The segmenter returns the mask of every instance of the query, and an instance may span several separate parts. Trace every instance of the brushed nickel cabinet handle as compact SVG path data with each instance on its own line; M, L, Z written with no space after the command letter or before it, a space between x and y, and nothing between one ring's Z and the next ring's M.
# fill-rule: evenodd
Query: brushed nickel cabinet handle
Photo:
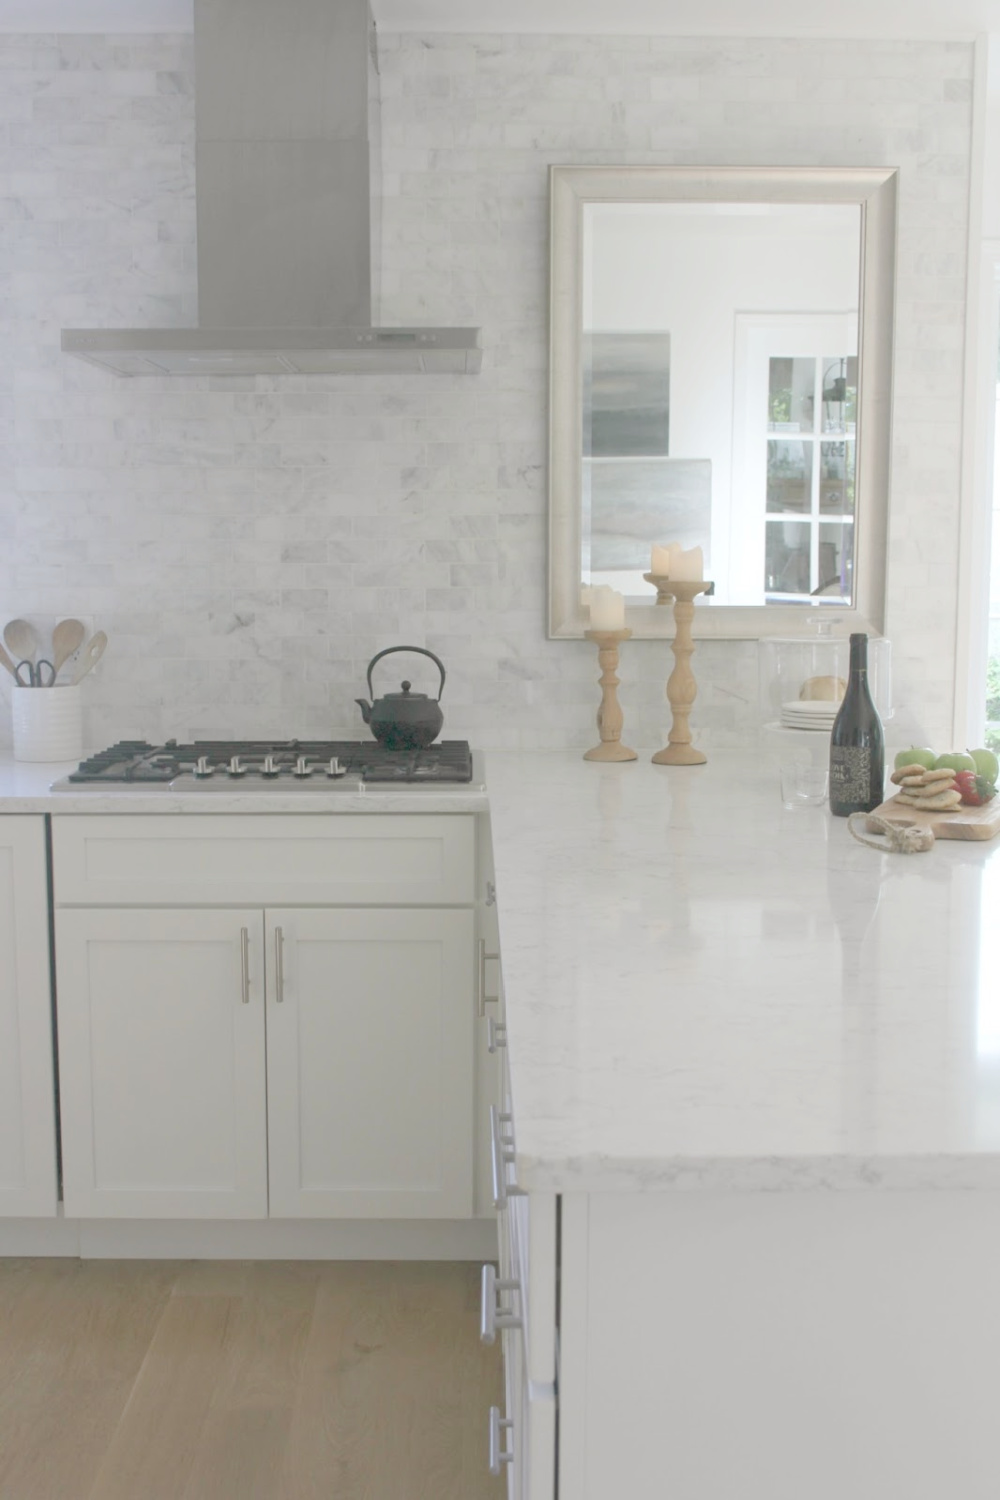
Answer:
M276 1003L283 1003L284 999L284 944L283 929L278 925L275 929L275 972L276 990L275 995Z
M509 1196L522 1195L522 1190L508 1178L508 1168L515 1163L516 1154L512 1135L504 1135L504 1126L514 1129L511 1113L501 1112L496 1106L490 1105L491 1154L491 1170L494 1207L499 1211L506 1210Z
M481 1018L485 1016L485 1007L487 1003L497 1003L500 995L486 995L486 962L492 960L499 960L499 953L492 953L487 951L485 938L481 937L478 940L478 1013Z
M507 1045L507 1029L505 1024L497 1021L490 1016L487 1020L487 1048L489 1053L494 1054L498 1049Z
M250 1004L249 954L249 933L248 928L244 926L241 930L241 966L242 988L242 1004Z
M513 1448L502 1450L501 1444L503 1432L510 1432L513 1427L513 1420L501 1418L499 1407L491 1406L489 1412L489 1473L495 1477L500 1477L502 1466L513 1463Z
M509 1308L498 1305L498 1293L504 1291L521 1292L518 1280L498 1278L495 1267L489 1262L482 1267L481 1290L480 1340L483 1344L492 1345L495 1341L496 1328L522 1328L523 1319Z

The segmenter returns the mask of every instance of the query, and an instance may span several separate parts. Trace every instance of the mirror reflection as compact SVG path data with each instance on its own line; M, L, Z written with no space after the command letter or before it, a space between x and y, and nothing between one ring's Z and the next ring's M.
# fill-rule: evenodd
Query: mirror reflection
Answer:
M581 241L579 584L607 584L624 593L630 606L654 601L656 592L645 580L653 544L701 547L716 594L704 607L787 605L851 606L855 601L858 381L858 326L862 209L854 202L584 202Z

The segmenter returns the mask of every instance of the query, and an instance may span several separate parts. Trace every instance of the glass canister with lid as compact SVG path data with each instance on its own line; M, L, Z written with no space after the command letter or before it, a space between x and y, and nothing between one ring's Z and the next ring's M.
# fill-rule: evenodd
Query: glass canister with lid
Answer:
M802 636L761 638L758 643L759 721L763 730L793 733L829 732L846 689L849 672L850 647L847 633L834 633L841 621L820 617L807 621ZM869 639L869 671L872 693L882 722L892 718L891 643L883 637Z

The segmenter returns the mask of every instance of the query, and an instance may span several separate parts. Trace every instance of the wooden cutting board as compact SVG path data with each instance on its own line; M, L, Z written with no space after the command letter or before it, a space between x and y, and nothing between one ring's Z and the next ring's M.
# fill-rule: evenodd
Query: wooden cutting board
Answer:
M895 796L879 806L869 817L882 817L888 821L912 824L931 829L937 839L988 840L1000 833L1000 794L994 799L980 807L963 806L952 812L938 812L922 811L906 804L901 804Z

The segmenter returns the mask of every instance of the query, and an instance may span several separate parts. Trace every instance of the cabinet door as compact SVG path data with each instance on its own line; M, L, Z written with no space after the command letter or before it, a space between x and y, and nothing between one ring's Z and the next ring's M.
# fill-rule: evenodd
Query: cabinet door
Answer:
M44 820L41 816L0 816L0 1215L53 1216L57 1208L57 1186L47 879Z
M58 910L56 919L57 998L65 1211L68 1216L99 1217L255 1218L267 1215L263 923L261 911Z
M500 1105L500 1057L506 1041L502 980L499 958L499 938L495 881L489 820L484 817L479 820L477 883L476 892L477 945L476 1110L476 1214L482 1216L495 1217L492 1192L490 1107Z
M294 910L266 913L270 1004L267 1023L270 1190L271 1215L284 1217L459 1218L472 1213L474 956L472 911L447 910Z

